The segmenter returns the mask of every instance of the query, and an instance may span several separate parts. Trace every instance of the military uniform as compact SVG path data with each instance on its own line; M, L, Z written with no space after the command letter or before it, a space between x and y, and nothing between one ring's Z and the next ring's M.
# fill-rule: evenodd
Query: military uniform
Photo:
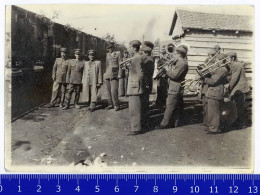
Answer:
M139 53L135 53L132 59L131 67L130 65L129 68L129 74L127 91L127 95L129 95L129 112L131 127L131 131L137 132L141 132L142 131L142 127L141 122L142 122L141 103L141 96L143 93L143 84L142 86L143 78L142 61L142 57ZM133 41L129 43L141 45L141 43L137 41Z
M128 69L126 68L121 70L122 72L121 71L122 75L121 73L122 78L119 79L119 95L120 97L125 96L127 95L127 91L128 79ZM128 59L130 58L123 58L123 62L124 61Z
M148 123L149 113L149 96L152 92L153 86L153 81L154 65L154 61L152 57L146 54L143 54L142 57L142 68L144 77L143 79L143 83L142 106L142 115L143 119L142 121L142 125L147 127L148 126L147 121ZM142 50L145 51L151 52L152 50L152 49L146 46L144 46L143 45Z
M52 95L50 104L54 106L58 98L59 93L60 95L60 107L62 107L64 103L66 90L67 85L66 80L66 76L68 68L68 59L56 58L53 68L52 74L53 82L54 80L52 91Z
M175 114L173 122L175 123L175 126L178 126L179 117L182 112L183 106L183 88L181 82L183 82L188 71L188 63L186 59L179 57L176 62L175 65L170 67L166 74L167 75L169 79L169 83L168 96L166 102L166 108L165 110L163 119L161 123L161 127L167 127L169 126L171 121L170 121L173 117L173 113L175 110Z
M78 106L80 95L80 94L82 87L82 81L83 71L85 62L86 61L82 60L73 59L69 61L69 66L66 79L69 84L66 95L66 108L69 108L69 106L72 94L75 90L75 96L74 105L75 107Z
M87 61L85 64L83 72L83 76L82 81L83 87L81 100L84 102L87 102L92 104L91 106L96 106L94 105L97 101L97 97L98 91L100 87L102 84L102 78L101 61L95 60L93 61Z
M51 101L50 102L50 107L54 107L57 100L60 94L60 107L62 107L64 102L67 84L66 81L66 76L68 68L68 61L65 56L65 54L67 51L67 49L65 48L61 48L61 55L64 55L64 57L58 58L56 58L53 68L52 73L52 78L54 82L53 84Z
M114 51L111 53L107 53L106 60L106 71L104 75L104 77L108 93L108 100L109 106L115 107L119 107L118 93L118 89L119 85L118 78L121 77L121 69L119 68L119 64L121 61L121 56L120 51Z
M205 83L208 84L208 89L206 93L206 96L208 100L208 123L209 131L212 132L220 132L220 119L221 115L220 111L222 100L223 102L224 90L224 84L225 84L228 71L225 67L222 67L211 73L211 78L205 78Z
M233 100L236 106L237 110L237 118L236 123L240 129L246 125L246 119L245 100L245 93L249 93L250 89L248 85L243 64L239 62L233 61L230 65L230 69L231 77L228 86L228 91L229 89L231 99ZM232 56L236 56L236 53L231 52L226 55Z

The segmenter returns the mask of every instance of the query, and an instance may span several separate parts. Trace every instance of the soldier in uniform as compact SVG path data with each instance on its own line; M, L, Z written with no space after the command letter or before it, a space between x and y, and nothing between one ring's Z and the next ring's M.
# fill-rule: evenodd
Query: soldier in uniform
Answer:
M249 92L250 90L246 79L245 72L243 64L237 61L237 54L234 52L230 52L226 54L230 57L231 62L229 65L231 76L228 84L225 86L228 91L230 95L230 99L235 103L237 110L237 119L235 122L236 127L240 129L246 127L246 120L245 99L245 94Z
M130 47L129 49L132 54L133 52L133 56L131 66L127 67L129 68L129 73L128 84L127 93L129 96L129 112L131 127L131 132L127 135L137 135L142 133L142 127L141 123L142 119L141 106L141 96L143 93L143 84L142 86L143 78L142 61L142 57L139 52L141 42L137 40L134 40L130 42Z
M140 49L143 51L142 58L143 61L142 66L144 78L143 81L143 85L142 104L142 115L143 119L142 121L142 125L144 128L148 128L149 110L149 96L152 92L153 82L154 62L153 58L151 57L152 49L152 48L145 45Z
M168 87L168 82L167 75L165 74L163 74L159 77L155 77L155 78L157 81L157 98L155 103L150 106L156 106L161 109L165 109L164 108L166 104L167 93ZM158 64L157 68L158 68L163 65L166 61L166 56L168 56L168 55L165 48L167 46L163 46L161 55L159 60L157 64Z
M205 78L204 81L208 86L208 91L207 89L206 95L208 102L207 109L208 107L208 115L207 119L208 127L207 131L211 134L220 133L221 131L220 127L220 123L221 111L220 112L221 105L224 99L224 85L226 81L228 71L226 67L221 67L211 73L211 78ZM216 60L222 60L228 56L226 55L221 53L216 55Z
M174 65L170 66L165 66L164 68L169 81L168 96L166 102L166 108L164 114L163 120L161 121L160 125L155 128L160 129L162 129L169 128L171 124L171 120L173 117L173 113L174 115L174 119L175 127L179 125L176 123L178 123L180 115L182 111L183 105L182 107L183 101L183 88L181 83L185 80L185 77L188 71L188 63L186 59L187 52L187 48L182 46L176 48L176 56L177 58Z
M127 97L127 93L128 77L128 69L126 68L124 68L120 71L122 71L121 77L122 76L119 80L119 95L120 97L124 96ZM128 59L129 59L129 55L130 55L128 51L126 50L125 49L123 56L123 61L124 61Z
M68 61L66 57L67 49L65 48L61 48L61 58L56 58L53 68L52 74L53 84L52 94L51 101L49 107L54 107L60 93L61 96L60 99L60 106L62 109L64 102L67 84L66 81L66 76L68 68Z
M82 84L83 86L82 91L82 95L81 99L83 102L87 102L87 106L90 105L90 107L89 108L92 113L94 110L96 105L97 99L98 90L99 90L102 84L102 78L101 61L95 60L95 52L94 50L90 50L89 49L88 54L89 61L85 62L84 70L83 71Z
M208 112L207 114L208 110L208 103L206 95L206 93L208 89L208 85L206 83L202 82L202 89L201 93L203 104L203 123L201 123L205 126L207 126L208 123L207 122ZM205 60L204 64L213 65L211 64L215 63L215 60L213 58L220 50L221 49L219 45L215 45L213 49L208 53L209 57ZM209 77L210 77L210 75L206 76Z
M104 75L105 81L106 87L107 85L108 97L108 107L106 107L106 111L107 110L114 108L116 112L117 111L119 110L119 104L118 93L119 83L118 78L119 80L122 76L121 75L122 73L120 67L119 69L119 64L121 61L121 56L120 51L115 51L114 48L114 44L115 43L111 42L108 47L109 53L107 53L106 60L106 71Z
M68 109L70 105L71 96L75 90L75 94L74 107L80 109L80 106L78 105L80 96L80 92L82 87L82 78L85 61L81 59L81 50L79 49L75 49L75 59L71 59L69 62L69 65L67 73L66 79L69 84L66 94L65 108L64 106L63 109L63 110Z

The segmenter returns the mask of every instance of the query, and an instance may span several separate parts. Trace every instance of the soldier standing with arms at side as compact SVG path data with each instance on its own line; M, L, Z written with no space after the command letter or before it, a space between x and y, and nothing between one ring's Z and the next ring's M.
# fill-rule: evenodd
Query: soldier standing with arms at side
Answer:
M65 48L61 48L61 58L56 58L55 62L53 67L52 76L54 82L53 85L51 101L49 106L50 108L55 106L56 101L57 101L59 93L61 95L60 100L60 105L59 105L62 109L64 102L67 84L66 81L66 76L68 68L68 62L69 62L66 57L67 49Z
M77 59L72 59L69 61L69 65L66 79L69 84L66 94L65 108L64 106L62 110L69 109L70 105L70 102L72 94L75 90L75 95L74 106L75 108L80 109L80 106L78 105L80 96L80 92L82 88L82 77L85 61L81 59L81 49L75 49L75 58Z
M207 120L208 124L208 128L207 130L209 134L214 134L219 133L222 131L220 129L221 105L224 99L224 85L226 81L228 71L226 67L221 67L211 73L211 78L205 78L204 81L208 86L208 91L207 89L206 95L208 102L208 107L207 105L208 111L208 116ZM216 61L218 60L222 60L228 56L224 54L217 54L216 57ZM225 64L225 61L221 62Z
M93 112L96 106L98 90L99 90L102 84L102 78L101 61L95 60L95 52L94 50L90 50L89 49L88 54L89 61L85 62L85 66L84 66L82 82L83 87L82 94L82 98L81 98L83 102L87 102L87 106L90 105L89 109L92 113Z
M235 103L237 110L237 119L235 122L236 127L240 129L246 128L246 123L247 123L246 119L245 98L245 94L249 92L250 90L246 79L245 72L243 64L237 61L237 54L234 52L230 52L226 54L230 57L231 63L228 65L230 69L231 77L229 83L225 86L227 89L230 95L231 100Z
M131 127L131 132L127 135L137 135L143 133L142 131L142 127L141 122L142 122L141 103L141 96L143 93L142 83L143 81L142 58L142 57L139 53L141 42L137 40L134 40L130 42L130 47L129 49L131 53L133 53L132 63L131 64L128 68L129 68L129 73L128 84L127 93L129 96L129 112Z
M106 107L106 111L107 110L114 108L116 110L114 111L119 111L119 104L118 93L119 83L118 78L119 80L122 76L121 75L121 68L119 68L119 64L121 61L121 56L120 51L115 51L114 48L114 44L116 43L111 42L108 46L109 53L107 53L106 60L106 71L104 75L105 81L107 87L108 95L108 107Z
M119 80L119 95L120 97L124 96L127 97L127 93L128 77L128 69L126 68L121 68L122 70L121 69L122 73L122 76L121 74L122 78L120 79ZM129 53L127 50L125 50L123 56L123 61L124 61L128 59L129 59L130 54Z
M173 113L174 115L175 128L178 124L179 118L182 111L183 106L180 104L183 104L183 88L181 83L185 80L185 77L188 71L188 63L186 59L187 52L187 48L183 47L184 46L179 46L176 50L176 56L177 58L174 64L170 66L165 66L164 68L169 81L169 83L168 96L166 102L166 108L165 110L163 119L159 126L156 127L156 129L162 129L169 128L170 126L171 121L170 121L173 117Z
M205 126L207 126L208 122L207 124L208 112L208 103L206 95L206 93L208 89L208 84L207 84L203 82L202 83L202 89L201 93L203 104L203 123L201 123ZM205 60L204 64L206 64L210 65L214 64L215 60L215 59L212 58L220 51L220 49L221 49L219 45L215 45L213 49L208 53L209 55L209 57ZM210 78L210 75L206 76Z
M143 50L142 59L143 61L142 66L144 78L143 81L143 86L142 105L142 118L143 116L142 124L143 128L150 128L148 127L149 111L149 97L152 92L153 82L154 62L153 58L151 56L153 45L150 41L145 41L144 43L145 45L141 47L142 52Z

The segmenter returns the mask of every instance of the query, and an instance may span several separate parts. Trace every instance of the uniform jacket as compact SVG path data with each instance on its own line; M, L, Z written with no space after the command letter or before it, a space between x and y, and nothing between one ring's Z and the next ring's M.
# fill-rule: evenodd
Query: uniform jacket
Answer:
M143 80L143 76L142 61L142 56L138 53L136 53L133 57L131 65L129 67L129 75L128 79L127 94L130 95L138 95L143 94L142 84Z
M122 71L121 74L122 78L128 78L128 69L127 68L125 69L120 70ZM122 62L123 61L124 61L130 58L123 58Z
M150 56L148 56L144 54L142 56L143 64L142 62L143 76L144 74L143 90L144 88L146 92L150 94L152 91L153 83L153 79L154 67L155 67L153 58Z
M107 53L106 60L106 71L104 75L104 78L107 79L117 78L122 76L122 70L123 69L119 68L119 64L121 61L121 55L120 51L115 51L111 53Z
M66 75L67 73L69 60L65 59L64 60L61 58L56 58L53 68L52 75L53 80L58 83L66 83Z
M82 101L87 102L89 102L89 85L90 80L89 73L91 73L92 79L91 94L92 98L91 96L92 101L96 102L97 100L97 86L98 84L101 85L103 81L102 80L102 74L101 65L101 61L96 61L96 60L92 62L91 66L93 66L92 68L92 72L89 72L90 66L90 61L85 62L85 65L83 71L83 75L82 80L83 88L82 97Z
M82 60L71 59L69 62L69 64L67 74L67 78L66 76L67 83L74 84L82 84L82 80L83 70L85 62L86 61Z
M250 90L246 79L245 72L244 68L242 63L238 62L232 62L230 66L231 78L229 82L229 89L231 93L230 92L230 96L232 96L235 94L247 93Z
M211 78L205 78L205 83L209 84L208 85L208 89L206 93L206 97L217 100L222 100L224 95L224 84L225 84L228 71L227 70L225 67L222 67L218 69L211 74L212 75Z
M176 65L171 66L171 67L166 73L166 74L169 78L169 85L168 94L175 95L175 94L179 94L181 91L181 82L185 80L185 77L188 71L188 64L187 60L182 58L178 58L178 59L175 64Z

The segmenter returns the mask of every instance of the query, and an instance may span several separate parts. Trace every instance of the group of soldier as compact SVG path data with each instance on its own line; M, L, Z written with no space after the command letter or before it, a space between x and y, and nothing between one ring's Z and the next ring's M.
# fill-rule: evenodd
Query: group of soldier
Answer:
M155 106L160 108L164 108L164 115L160 124L154 128L163 129L173 127L178 127L183 109L183 96L185 77L188 71L188 61L187 59L188 47L181 44L172 51L170 58L164 47L160 56L153 56L152 51L155 45L151 42L145 40L143 44L138 40L134 40L129 43L129 49L124 52L122 60L120 51L115 51L115 44L111 42L107 46L108 52L106 58L106 69L104 74L102 74L101 65L101 61L96 60L96 53L93 49L88 51L88 62L81 59L82 54L80 49L75 49L75 59L66 59L67 48L61 48L61 58L57 58L53 67L53 72L52 76L54 81L51 101L49 107L54 107L58 99L60 99L60 107L64 110L70 108L70 102L73 92L75 92L74 107L80 109L79 103L80 93L82 90L81 101L84 102L91 112L95 110L97 99L99 89L103 83L103 78L106 86L108 97L108 104L106 110L113 109L117 112L120 108L119 100L118 96L128 96L129 115L131 127L130 135L136 135L144 133L149 126L149 111L151 106ZM221 132L221 105L226 94L235 102L238 112L238 122L240 126L245 126L244 115L244 95L249 89L246 80L243 65L237 61L236 53L230 52L226 54L220 53L220 47L216 46L209 52L209 56L204 63L212 64L216 61L225 58L229 56L231 62L224 66L219 68L208 75L201 78L203 85L202 95L204 116L203 123L206 126L209 133L217 133ZM153 88L156 88L158 98L152 99ZM153 101L151 105L149 99Z

